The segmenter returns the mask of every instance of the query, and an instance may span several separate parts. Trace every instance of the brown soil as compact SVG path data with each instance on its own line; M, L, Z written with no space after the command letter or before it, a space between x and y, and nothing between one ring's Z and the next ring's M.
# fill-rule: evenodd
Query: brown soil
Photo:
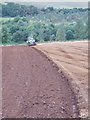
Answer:
M78 104L80 112L80 117L87 117L88 115L88 42L90 45L90 42L86 41L76 41L78 42L74 41L76 42L57 42L47 43L39 44L35 47L37 48L43 52L55 62L60 68L60 69L62 68L65 74L65 77L67 74L68 78L70 78L72 79L69 79L70 83L71 83L73 88L74 88L74 93L75 91L78 100Z
M24 45L20 46L14 46L2 47L2 97L2 117L9 118L21 118L25 117L30 118L65 118L78 117L78 111L76 98L74 94L73 90L72 90L67 78L64 75L61 69L60 69L58 73L58 67L43 54L35 49L35 48Z

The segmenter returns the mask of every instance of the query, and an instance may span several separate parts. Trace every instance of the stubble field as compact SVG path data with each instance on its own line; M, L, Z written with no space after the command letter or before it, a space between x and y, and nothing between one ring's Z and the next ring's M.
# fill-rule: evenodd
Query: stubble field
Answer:
M85 117L88 116L88 53L89 47L88 47L89 42L87 41L76 41L72 42L55 42L49 43L37 44L39 45L35 47L37 48L43 52L58 65L58 67L62 68L65 74L68 78L70 78L69 80L76 94L78 100L78 104L80 111L80 115L81 117Z

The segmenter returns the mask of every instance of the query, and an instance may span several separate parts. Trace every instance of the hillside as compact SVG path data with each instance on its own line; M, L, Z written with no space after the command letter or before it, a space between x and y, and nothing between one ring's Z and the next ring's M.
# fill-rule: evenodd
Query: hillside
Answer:
M57 64L60 68L62 68L65 74L68 78L72 78L70 79L69 80L69 81L73 87L74 91L76 94L78 100L78 104L80 112L80 116L86 118L88 115L88 44L90 44L88 41L76 41L74 42L60 42L44 43L39 45L39 44L35 47L37 48L41 51Z
M81 40L88 39L88 8L72 8L74 9L61 8L57 9L53 7L42 8L42 9L36 7L32 5L25 5L13 3L2 4L2 17L4 18L0 18L0 24L2 24L2 42L3 44L22 43L26 41L28 36L30 36L34 38L36 42L40 42L55 41L68 41L73 40L71 41L77 40Z

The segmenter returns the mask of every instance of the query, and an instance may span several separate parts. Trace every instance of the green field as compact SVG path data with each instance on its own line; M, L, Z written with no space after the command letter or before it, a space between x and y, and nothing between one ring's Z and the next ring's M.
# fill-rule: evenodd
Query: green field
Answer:
M0 17L0 22L3 22L1 21L5 22L9 20L13 20L15 18L13 17Z

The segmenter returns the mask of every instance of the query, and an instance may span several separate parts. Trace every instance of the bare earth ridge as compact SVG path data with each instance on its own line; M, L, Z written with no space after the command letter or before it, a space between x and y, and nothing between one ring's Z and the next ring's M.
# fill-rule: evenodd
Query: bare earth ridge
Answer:
M9 118L21 118L25 117L30 118L65 118L78 117L79 114L76 97L69 83L68 79L64 74L62 70L60 69L42 53L35 49L35 48L24 45L20 46L12 46L2 47L2 117Z

